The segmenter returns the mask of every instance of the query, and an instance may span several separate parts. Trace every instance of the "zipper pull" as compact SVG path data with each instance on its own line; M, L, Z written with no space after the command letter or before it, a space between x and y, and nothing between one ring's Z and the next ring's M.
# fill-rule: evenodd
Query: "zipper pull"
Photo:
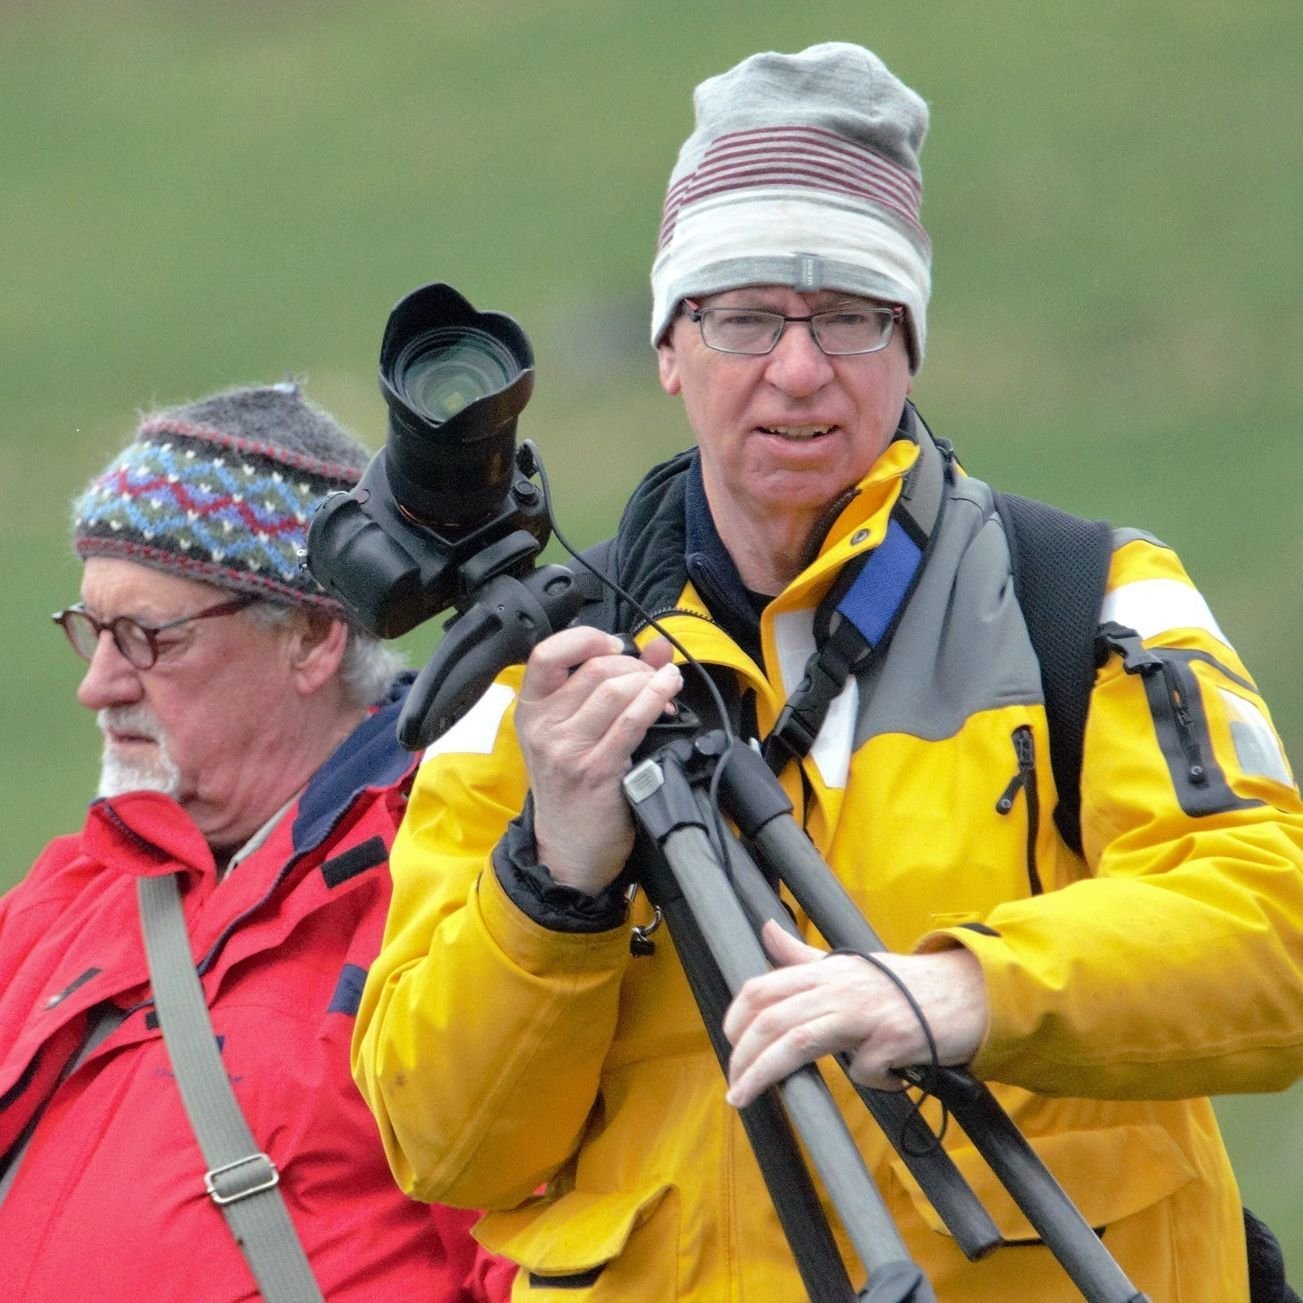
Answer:
M1184 688L1174 666L1163 659L1162 671L1180 743L1187 765L1187 776L1192 785L1203 786L1208 782L1207 770L1202 761L1202 752L1195 733L1194 720L1188 705Z
M1013 777L998 800L995 807L997 812L1002 815L1008 814L1012 808L1017 795L1026 782L1026 774L1020 770Z
M1027 725L1020 725L1012 732L1012 739L1018 766L1017 771L1004 790L995 806L997 813L1004 815L1009 813L1019 792L1025 787L1034 769L1035 760L1031 726Z

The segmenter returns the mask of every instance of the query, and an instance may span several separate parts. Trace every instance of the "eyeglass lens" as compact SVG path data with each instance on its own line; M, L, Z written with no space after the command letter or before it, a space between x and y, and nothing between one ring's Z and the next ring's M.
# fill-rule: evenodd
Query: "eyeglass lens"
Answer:
M157 634L192 622L233 614L244 609L257 599L243 595L154 627L146 626L128 616L120 616L107 623L100 622L79 606L70 607L54 616L54 621L61 626L74 650L88 662L93 659L102 632L109 631L119 652L137 669L146 670L155 665L160 653Z
M700 310L703 340L709 347L731 352L764 354L776 347L787 322L808 320L816 342L827 355L843 355L879 351L889 341L895 316L891 308L840 309L814 314L808 318L787 316L777 313L726 308L708 308Z
M94 657L102 630L109 630L119 651L134 667L147 669L156 658L152 638L141 625L129 617L121 616L106 624L101 624L84 611L71 608L62 613L60 621L73 648L83 659L90 661Z

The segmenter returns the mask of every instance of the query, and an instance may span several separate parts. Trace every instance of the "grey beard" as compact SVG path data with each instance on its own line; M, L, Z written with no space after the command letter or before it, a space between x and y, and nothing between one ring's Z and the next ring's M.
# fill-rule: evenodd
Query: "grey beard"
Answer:
M116 754L107 742L102 757L97 797L113 797L132 791L153 790L175 798L180 790L180 772L170 755L160 728L147 710L137 707L107 709L99 713L98 720L103 731L110 723L121 730L139 733L155 740L158 747L151 761L131 760Z

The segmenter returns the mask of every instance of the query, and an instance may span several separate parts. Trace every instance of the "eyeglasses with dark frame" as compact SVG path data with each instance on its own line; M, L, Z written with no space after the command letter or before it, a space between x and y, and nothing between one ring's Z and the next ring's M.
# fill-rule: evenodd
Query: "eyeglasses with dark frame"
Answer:
M102 632L109 632L119 653L137 670L148 670L156 664L161 650L157 640L159 634L194 621L230 615L244 609L257 600L253 595L244 595L204 609L196 613L153 626L145 624L128 616L119 616L109 622L101 622L87 612L81 602L52 615L52 621L61 627L74 651L87 662L92 661Z
M807 323L816 344L827 356L849 356L873 353L884 349L890 341L895 325L903 319L905 310L901 305L846 304L808 315L793 316L769 310L738 306L702 306L684 299L685 315L699 326L703 343L714 351L741 355L762 356L774 351L789 323Z

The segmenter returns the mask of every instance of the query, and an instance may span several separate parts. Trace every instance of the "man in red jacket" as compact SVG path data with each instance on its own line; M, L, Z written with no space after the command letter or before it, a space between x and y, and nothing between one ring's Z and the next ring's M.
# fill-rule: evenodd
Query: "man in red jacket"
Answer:
M368 452L292 384L236 390L152 416L74 505L74 545L84 564L80 601L54 617L87 666L77 699L96 714L104 742L100 787L81 832L52 841L25 880L0 901L0 1298L32 1300L242 1299L288 1297L266 1283L276 1274L237 1241L205 1179L225 1194L181 1100L179 1049L161 1033L138 905L138 880L175 877L189 946L225 1074L254 1140L257 1169L289 1215L272 1254L303 1253L320 1293L331 1300L493 1300L508 1294L511 1271L470 1239L474 1215L410 1202L393 1183L373 1122L349 1076L348 1048L363 978L379 944L390 893L387 857L416 761L393 737L404 685L390 652L349 625L301 564L309 516L317 500L356 482Z

